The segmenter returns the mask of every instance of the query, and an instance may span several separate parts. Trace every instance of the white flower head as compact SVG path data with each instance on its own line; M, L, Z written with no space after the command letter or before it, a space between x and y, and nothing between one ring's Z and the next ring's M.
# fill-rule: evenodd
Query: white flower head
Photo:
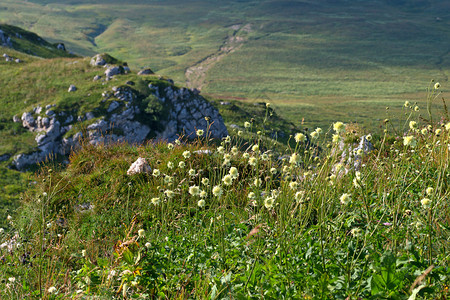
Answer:
M351 200L351 195L347 193L343 193L345 194L341 195L340 200L341 204L345 205L349 203Z

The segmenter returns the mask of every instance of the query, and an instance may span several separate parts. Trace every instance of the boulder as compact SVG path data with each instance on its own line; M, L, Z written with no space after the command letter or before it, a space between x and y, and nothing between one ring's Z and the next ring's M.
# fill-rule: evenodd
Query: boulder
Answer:
M105 59L103 58L101 54L98 54L93 57L92 58L90 62L91 65L94 66L104 66L106 63Z
M151 70L152 69L147 68L145 69L144 69L138 72L138 75L151 75L155 73Z
M121 74L123 71L124 70L117 66L111 66L113 67L108 67L104 73L107 78L110 77Z
M127 172L127 175L131 176L132 175L142 173L148 173L152 172L152 170L148 163L146 159L144 158L139 157L130 167Z

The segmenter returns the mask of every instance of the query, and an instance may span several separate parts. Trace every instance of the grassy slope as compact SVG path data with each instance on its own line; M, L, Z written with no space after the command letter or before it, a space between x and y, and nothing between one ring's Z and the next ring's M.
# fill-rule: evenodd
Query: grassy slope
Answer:
M377 1L350 3L343 1L190 1L188 6L178 0L166 1L130 1L126 6L114 1L70 1L34 1L30 3L7 0L0 7L0 15L4 20L30 28L48 38L65 41L69 48L82 54L107 51L136 67L149 66L181 83L185 81L184 73L186 69L217 51L227 36L232 33L230 26L234 24L252 24L252 30L240 49L223 58L208 71L204 91L214 96L246 98L250 101L269 100L294 123L304 118L310 126L323 126L331 120L359 121L373 128L375 124L366 120L367 114L384 120L384 107L396 105L406 100L420 100L428 80L434 79L446 85L449 71L449 5L438 1L418 1L403 3L396 1Z

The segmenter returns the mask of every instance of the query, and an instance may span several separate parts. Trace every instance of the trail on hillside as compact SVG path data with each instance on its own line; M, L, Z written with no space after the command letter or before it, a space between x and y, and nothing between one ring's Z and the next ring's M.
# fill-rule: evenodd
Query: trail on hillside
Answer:
M215 52L199 61L192 66L186 69L185 73L186 81L186 86L189 88L195 88L201 90L204 86L206 77L208 70L212 67L219 61L226 56L240 49L243 45L247 39L245 37L239 36L239 32L251 32L251 26L252 25L248 24L244 26L238 25L234 25L229 28L234 29L232 34L227 36L219 49Z

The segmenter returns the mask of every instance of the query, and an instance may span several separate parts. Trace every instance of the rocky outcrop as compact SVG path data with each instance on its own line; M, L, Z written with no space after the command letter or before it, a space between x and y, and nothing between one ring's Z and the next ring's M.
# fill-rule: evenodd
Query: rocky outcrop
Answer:
M94 66L104 66L106 63L106 61L101 54L98 54L93 57L92 58L90 62L91 65Z
M74 149L80 146L82 140L93 145L98 145L117 142L126 142L132 144L141 144L151 137L158 140L173 141L181 136L185 138L196 138L196 129L202 129L213 138L222 138L228 134L222 118L217 110L199 94L185 88L179 88L172 86L156 86L148 85L155 99L166 108L166 112L158 122L158 128L152 128L150 123L145 123L146 115L139 107L139 101L143 97L129 86L114 87L111 91L105 91L102 95L104 102L110 103L105 107L107 114L101 115L97 112L89 112L83 115L77 115L72 111L58 111L58 107L49 104L45 108L38 106L31 111L23 113L20 119L22 125L30 131L37 133L35 140L37 144L38 151L28 154L21 154L13 157L13 164L17 169L22 170L28 165L43 161L52 154L67 155ZM86 131L73 132L74 125L78 122L91 122L85 125ZM69 136L67 132L72 132Z
M145 69L144 69L138 72L138 75L151 75L155 73L151 70L152 69L147 68Z
M10 37L3 32L3 30L0 30L0 45L6 47L12 47L12 41Z
M148 163L146 159L144 158L139 157L130 167L127 172L127 175L131 176L131 175L143 173L148 173L152 172L152 170Z

